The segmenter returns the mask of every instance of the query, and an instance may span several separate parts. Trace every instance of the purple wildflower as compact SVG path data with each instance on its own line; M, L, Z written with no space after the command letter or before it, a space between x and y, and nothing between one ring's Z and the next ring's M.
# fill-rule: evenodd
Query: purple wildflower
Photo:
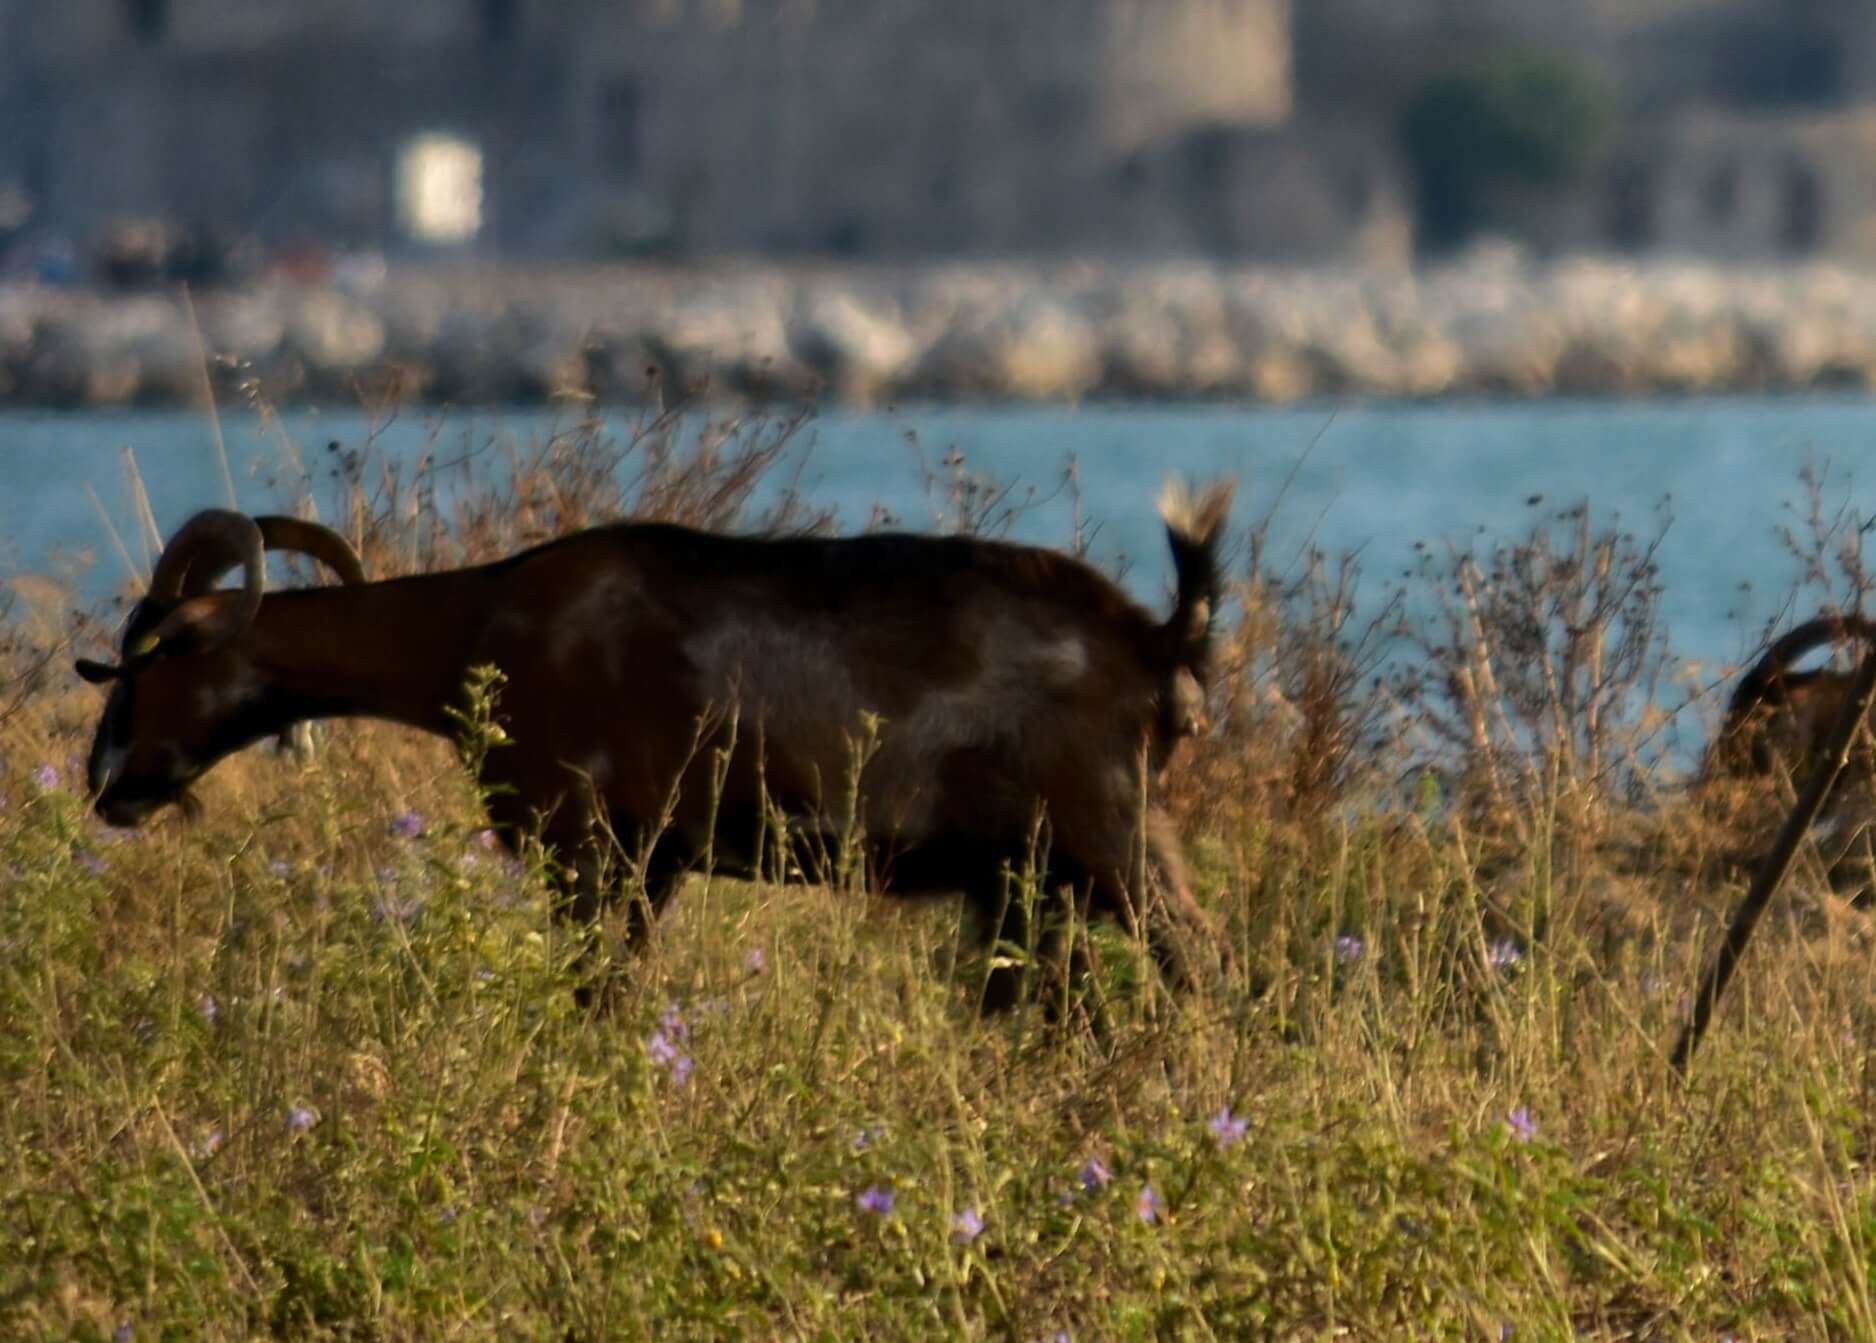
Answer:
M1499 1343L1510 1343L1515 1334L1514 1326L1509 1322L1502 1322L1498 1334Z
M275 860L269 863L269 871L276 877L283 878L289 876L292 870L291 864L283 860Z
M766 956L763 947L757 946L750 948L744 959L744 966L750 975L760 975L766 971Z
M1221 1149L1229 1148L1243 1138L1248 1128L1248 1118L1233 1116L1230 1106L1226 1105L1208 1121L1208 1127L1213 1137Z
M43 790L52 790L59 786L61 776L57 768L52 763L43 763L33 772L32 779L36 786Z
M1514 940L1507 938L1493 943L1488 950L1488 962L1492 969L1503 971L1517 966L1523 959L1522 951Z
M1112 1173L1100 1156L1090 1156L1083 1164L1078 1174L1084 1189L1091 1191L1105 1187L1111 1181Z
M1156 1223L1164 1206L1164 1200L1150 1184L1145 1184L1142 1188L1136 1201L1135 1210L1141 1221L1150 1225Z
M885 1134L883 1125L874 1125L860 1128L856 1133L852 1145L853 1151L859 1152L863 1151Z
M686 1085L694 1066L694 1060L687 1053L677 1057L670 1065L669 1074L673 1084L680 1087Z
M961 1213L954 1216L951 1220L952 1230L951 1239L954 1244L968 1246L984 1231L985 1224L981 1216L975 1208L967 1208Z
M1516 1140L1522 1143L1529 1143L1537 1137L1538 1127L1528 1107L1521 1105L1510 1112L1507 1119L1508 1124Z
M108 869L108 863L100 856L83 851L79 851L75 856L78 864L94 875L103 875Z
M646 1043L647 1054L655 1065L669 1067L682 1053L661 1029L653 1033Z
M856 1204L862 1210L883 1217L891 1214L894 1206L895 1196L890 1189L884 1188L876 1184L871 1184L856 1197Z
M497 837L492 828L484 828L476 833L473 838L475 843L483 850L490 850L494 848L497 842Z
M424 823L421 814L413 810L407 810L394 818L390 824L391 833L404 839L414 839L423 833Z
M219 1127L211 1127L192 1148L190 1155L195 1161L203 1161L213 1156L219 1149L223 1141L223 1133Z
M672 1041L680 1043L688 1041L689 1035L689 1028L681 1014L678 1005L674 1003L658 1019L658 1024L661 1031L670 1037Z
M1365 954L1365 944L1360 937L1345 934L1337 938L1334 944L1334 954L1337 960L1347 964L1359 962Z
M197 1008L204 1021L211 1026L217 1024L219 1012L219 1005L217 999L212 994L204 993L197 999Z
M129 1323L120 1324L112 1333L113 1343L130 1343L134 1337L134 1327Z
M287 1113L286 1120L289 1130L296 1133L308 1132L318 1120L317 1111L307 1107L292 1107Z

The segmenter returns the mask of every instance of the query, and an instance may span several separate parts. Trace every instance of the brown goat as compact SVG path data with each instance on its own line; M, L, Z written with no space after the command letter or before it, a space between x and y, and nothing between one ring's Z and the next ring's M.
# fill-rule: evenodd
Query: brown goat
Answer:
M1094 912L1144 917L1151 946L1170 978L1186 980L1189 937L1217 947L1186 888L1171 827L1149 797L1170 750L1199 722L1219 581L1215 552L1232 493L1224 483L1193 499L1175 487L1161 500L1178 576L1175 611L1160 624L1094 568L1058 552L981 539L884 534L838 539L749 539L648 523L585 530L485 566L367 584L342 538L306 523L217 511L198 514L165 547L149 594L128 619L120 665L79 662L84 679L113 684L90 757L97 812L111 825L138 825L231 751L305 720L359 714L454 736L470 669L491 663L505 675L497 718L512 742L488 753L482 769L493 824L510 847L536 833L561 860L564 912L588 922L624 871L643 883L629 926L636 942L690 869L753 875L776 811L787 817L791 877L821 876L813 859L854 840L873 883L897 893L962 890L982 914L985 934L1020 940L1027 931L1007 894L1007 872L1023 869L1043 825L1042 888L1057 903L1070 891ZM310 552L338 571L348 584L261 595L264 549ZM1013 971L999 967L988 981L986 1005L1006 1007L1018 992ZM1045 956L1059 946L1059 902L1043 931ZM211 590L239 567L240 590Z
M1851 689L1854 673L1829 667L1792 671L1794 664L1821 647L1854 642L1876 651L1876 623L1859 615L1819 616L1798 626L1776 640L1742 678L1731 698L1711 756L1710 770L1720 775L1738 778L1771 773L1775 768L1796 769L1816 758ZM1865 743L1853 759L1853 769L1867 779L1875 764Z

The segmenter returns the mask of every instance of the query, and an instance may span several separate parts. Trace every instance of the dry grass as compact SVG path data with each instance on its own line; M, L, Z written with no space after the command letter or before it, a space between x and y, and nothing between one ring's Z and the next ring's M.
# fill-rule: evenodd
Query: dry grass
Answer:
M1111 1029L1099 1042L1019 1016L978 1022L956 907L693 879L613 1016L581 1014L538 876L482 848L476 799L445 746L371 724L336 725L311 765L249 752L209 776L202 820L124 838L97 827L72 786L95 702L59 670L79 629L13 611L0 661L0 1332L19 1337L545 1338L1839 1338L1876 1336L1869 918L1825 880L1826 854L1808 853L1685 1087L1664 1062L1703 956L1775 800L1681 787L1666 761L1661 605L1644 542L1598 533L1585 513L1492 557L1430 557L1427 572L1381 611L1362 613L1333 561L1276 576L1255 544L1213 708L1214 727L1170 779L1203 893L1237 942L1242 978L1218 994L1169 1005L1124 936L1098 934ZM629 443L578 428L524 453L480 459L476 485L452 495L439 460L402 475L368 451L338 461L348 529L378 574L464 562L610 517L646 514L724 525L813 526L801 505L752 519L751 493L787 426L688 439L670 422ZM1424 637L1406 660L1378 661L1405 616Z

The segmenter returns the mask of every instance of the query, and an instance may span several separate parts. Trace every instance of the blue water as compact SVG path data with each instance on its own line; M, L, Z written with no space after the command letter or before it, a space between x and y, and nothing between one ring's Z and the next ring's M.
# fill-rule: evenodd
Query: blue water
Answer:
M935 505L924 479L956 448L972 471L1035 488L1040 500L1016 521L1015 536L1052 545L1069 541L1075 509L1060 480L1072 462L1079 471L1081 513L1096 529L1091 553L1149 601L1163 598L1169 565L1152 502L1166 473L1238 476L1237 522L1271 516L1272 555L1288 561L1313 544L1332 554L1359 548L1368 600L1415 560L1414 542L1479 546L1523 535L1533 522L1586 498L1595 517L1651 534L1664 499L1673 517L1659 556L1674 651L1712 665L1749 655L1798 573L1776 536L1803 495L1798 472L1809 462L1828 469L1827 503L1855 506L1869 494L1863 460L1876 441L1876 403L1847 398L1558 403L1393 404L1275 409L1201 406L954 408L821 415L795 439L800 483L809 503L836 508L843 527L858 530L880 504L907 526L931 526ZM125 538L135 537L120 453L134 448L161 532L225 496L206 418L195 413L0 413L0 571L57 569L84 548L94 555L82 586L93 597L124 581L124 569L84 488L89 483ZM267 428L251 417L223 417L238 499L250 511L277 506L288 441L317 472L329 441L356 448L373 432L361 415L298 412ZM548 412L411 412L374 432L377 452L409 461L430 446L445 458L470 448L538 443L554 422ZM615 427L627 433L636 416L619 411Z

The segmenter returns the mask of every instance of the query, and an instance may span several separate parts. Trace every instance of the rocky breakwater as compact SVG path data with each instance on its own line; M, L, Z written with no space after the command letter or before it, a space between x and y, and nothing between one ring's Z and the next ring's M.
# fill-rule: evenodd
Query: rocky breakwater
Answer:
M179 294L116 295L28 286L0 288L0 403L60 406L196 403L202 395L203 350L214 392L223 403L401 397L465 403L530 402L567 394L620 402L694 394L785 400L1208 398L1284 401L1313 396L1648 394L1868 386L1876 382L1876 275L1823 264L1746 267L1572 259L1535 263L1510 254L1487 253L1413 275L1188 264L633 267L562 270L395 271L371 286L275 287L198 295L195 326Z

